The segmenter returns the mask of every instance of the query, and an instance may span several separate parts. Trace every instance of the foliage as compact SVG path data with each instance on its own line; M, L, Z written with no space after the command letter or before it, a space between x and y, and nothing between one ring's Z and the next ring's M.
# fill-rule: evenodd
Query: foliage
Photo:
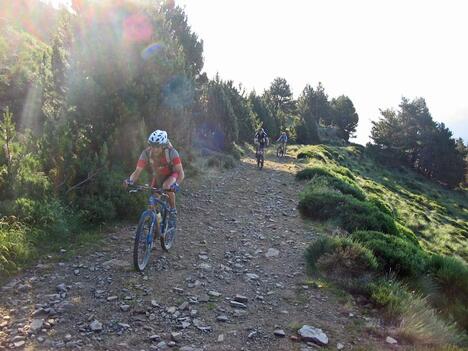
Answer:
M275 117L277 124L281 130L283 130L291 125L292 121L292 116L295 112L295 102L293 99L293 95L290 87L285 78L277 77L272 82L269 89L263 94L264 98L271 107Z
M278 135L280 132L280 127L277 122L273 113L273 109L266 100L265 97L259 96L253 91L249 94L248 101L250 106L257 119L259 124L266 130L268 134L273 135Z
M303 179L311 179L312 181L309 185L313 187L316 186L312 183L319 183L323 186L324 185L337 190L344 194L349 194L360 200L365 200L365 195L363 191L356 182L346 176L341 175L324 167L316 166L317 167L307 168L300 171L296 174L296 179L300 180Z
M30 245L26 239L28 232L27 227L22 224L14 217L4 217L0 219L0 277L6 273L15 271L16 269L30 257Z
M442 123L434 122L424 99L420 98L410 101L403 97L399 111L387 110L381 111L381 119L372 123L371 137L374 143L373 147L379 152L381 161L387 162L393 158L399 159L414 168L427 177L444 183L453 188L465 180L467 165L465 159L467 149L458 147L456 142L452 137L451 131Z
M458 344L463 342L464 338L463 333L460 332L453 323L448 323L444 321L438 316L436 311L430 306L426 299L417 294L410 292L406 286L394 279L382 278L370 284L370 299L378 306L384 309L387 316L398 321L399 325L397 332L400 337L412 342L416 342L428 345L446 345L450 343Z
M338 253L342 254L340 258L345 265L349 264L351 262L344 262L347 260L346 255L351 260L353 265L356 264L353 269L364 270L373 270L377 269L377 262L371 251L367 249L359 243L348 238L344 237L323 237L323 236L311 243L306 250L306 258L310 268L315 269L317 268L316 264L323 256L332 254L333 253L337 254L337 250L345 250ZM330 264L339 266L336 260L335 263L330 262ZM359 275L359 272L354 272L353 274Z
M384 272L395 272L402 276L411 276L416 277L426 271L428 257L424 251L419 247L408 241L403 238L375 231L357 231L352 233L352 238L360 242L372 251L379 261L381 268Z
M341 137L346 141L356 132L356 129L359 119L358 115L350 98L346 96L342 95L337 98L333 98L330 103L332 111L333 124L337 126Z
M318 126L321 114L321 111L327 103L326 97L324 101L310 85L306 85L299 98L297 105L300 122L296 128L297 140L299 143L310 144L315 144L319 143Z
M350 195L347 195L331 191L317 191L309 188L301 194L301 198L299 204L299 208L302 214L314 219L325 220L333 220L342 227L350 232L357 230L374 230L381 231L398 235L398 231L392 218L381 212L374 206L368 202L359 200Z

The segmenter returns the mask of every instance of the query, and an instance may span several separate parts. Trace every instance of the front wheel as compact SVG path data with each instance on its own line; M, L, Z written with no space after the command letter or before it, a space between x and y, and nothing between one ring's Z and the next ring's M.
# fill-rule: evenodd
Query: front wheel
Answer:
M163 250L167 252L171 249L174 243L176 234L176 228L175 221L170 226L168 217L169 215L167 210L166 210L162 217L162 223L160 224L161 228L160 233L160 243Z
M152 211L146 210L141 216L139 222L136 232L135 236L133 256L134 268L139 272L143 271L146 267L149 261L152 246L153 242L153 226L155 222L155 215Z
M264 158L263 154L259 154L261 155L258 155L257 164L258 168L261 170L262 170L264 163Z

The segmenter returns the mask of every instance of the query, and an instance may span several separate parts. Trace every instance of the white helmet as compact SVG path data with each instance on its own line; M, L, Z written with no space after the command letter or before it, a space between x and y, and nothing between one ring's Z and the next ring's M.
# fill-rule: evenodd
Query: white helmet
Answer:
M168 143L168 139L167 132L165 131L160 130L156 130L149 136L148 141L149 144L154 146L158 146L162 145L163 146L167 144Z

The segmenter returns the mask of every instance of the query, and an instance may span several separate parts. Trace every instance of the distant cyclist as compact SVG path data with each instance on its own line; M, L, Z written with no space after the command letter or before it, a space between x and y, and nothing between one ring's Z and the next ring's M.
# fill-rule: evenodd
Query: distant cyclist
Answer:
M256 133L254 139L254 143L257 144L257 153L261 150L262 150L268 145L269 141L268 135L267 134L263 128L260 128Z
M276 142L280 142L283 150L283 154L286 154L286 146L288 139L287 135L285 131L283 131Z
M166 131L156 130L149 136L148 141L149 147L143 150L140 156L135 170L124 183L126 186L132 184L138 180L143 169L147 167L152 175L151 187L159 187L166 189L178 190L180 184L184 178L184 171L182 166L181 159L177 151L170 142ZM174 192L168 192L169 204L171 208L169 215L169 225L174 228L176 224L176 197Z

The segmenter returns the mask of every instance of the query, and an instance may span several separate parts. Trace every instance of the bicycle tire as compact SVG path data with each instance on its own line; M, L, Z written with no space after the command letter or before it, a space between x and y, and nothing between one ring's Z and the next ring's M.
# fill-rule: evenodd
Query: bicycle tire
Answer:
M169 228L169 225L167 216L168 214L166 210L162 215L162 227L160 231L160 242L162 249L166 252L168 252L172 247L174 243L176 235L176 228Z
M264 165L264 156L262 155L260 155L259 160L260 164L259 166L260 170L262 170Z
M276 153L278 158L282 157L283 155L282 148L281 146L277 148L277 153Z
M148 241L148 239L154 239L147 236L153 236L153 225L156 221L155 220L155 215L151 210L146 210L141 215L135 235L133 255L133 261L134 267L136 271L141 272L145 269L149 261L152 245ZM144 251L140 252L140 248L144 248Z

